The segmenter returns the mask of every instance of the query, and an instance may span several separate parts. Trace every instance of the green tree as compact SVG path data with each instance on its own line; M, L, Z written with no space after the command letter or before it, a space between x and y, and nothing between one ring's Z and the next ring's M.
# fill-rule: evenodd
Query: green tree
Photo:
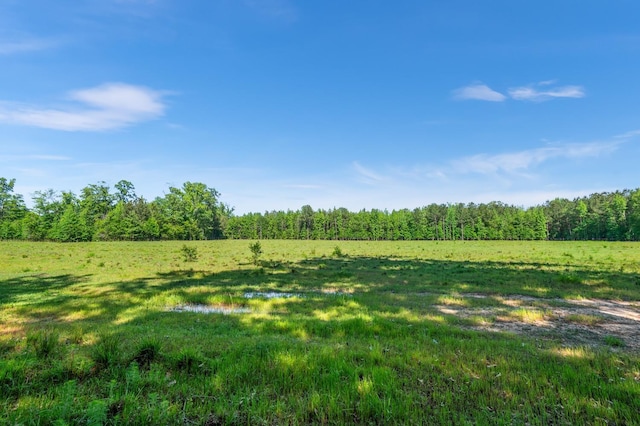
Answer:
M218 200L219 194L216 190L201 183L185 182L181 188L169 187L169 193L162 198L158 198L154 201L163 235L170 239L185 239L194 240L223 238Z
M636 241L640 240L640 189L636 189L630 193L629 197L628 208L629 239Z
M0 239L17 239L22 237L22 225L20 221L27 213L27 209L24 203L22 195L14 193L15 179L8 180L2 177L0 180Z

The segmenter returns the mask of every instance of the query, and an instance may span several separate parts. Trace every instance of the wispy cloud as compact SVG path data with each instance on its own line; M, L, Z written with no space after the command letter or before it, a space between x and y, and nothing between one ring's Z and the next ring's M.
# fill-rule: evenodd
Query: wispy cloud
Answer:
M356 172L359 180L362 182L369 184L379 183L385 180L385 178L373 171L365 167L358 163L359 162L353 161L353 168Z
M506 96L492 89L488 86L484 84L473 84L471 85L459 88L453 91L453 98L460 100L479 100L495 102L501 102L507 99Z
M586 94L584 88L581 86L573 85L545 88L553 83L552 81L545 81L536 84L525 86L510 88L508 92L510 97L516 100L527 101L532 101L539 102L549 100L556 98L583 98ZM541 91L540 87L546 87Z
M573 159L585 157L596 157L602 154L614 151L620 142L594 142L592 143L570 144L540 148L509 153L505 153L493 155L479 154L458 159L452 161L451 164L453 172L462 173L494 174L503 173L512 174L525 173L531 168L548 160L560 158Z
M508 97L484 84L480 83L474 84L453 90L453 98L459 100L478 100L496 102L501 102L507 100L509 96L512 100L540 102L558 98L581 98L586 96L586 92L584 88L578 85L554 86L556 80L547 80L536 83L507 89Z
M636 136L640 136L640 130L632 130L634 131L629 131L619 135L616 135L615 138L620 139L626 139L631 138Z
M122 128L141 122L155 119L163 115L167 106L161 101L164 93L140 86L129 85L122 83L108 83L96 87L69 92L68 98L74 104L61 108L50 108L18 104L11 102L0 103L0 122L67 131L104 131Z

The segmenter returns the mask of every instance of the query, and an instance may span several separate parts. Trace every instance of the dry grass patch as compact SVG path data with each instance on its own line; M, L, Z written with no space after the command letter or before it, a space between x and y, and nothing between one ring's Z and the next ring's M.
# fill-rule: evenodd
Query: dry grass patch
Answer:
M599 324L603 322L603 318L600 316L585 314L578 313L574 313L568 315L564 317L564 321L565 320L572 323L584 325L589 326L593 326Z

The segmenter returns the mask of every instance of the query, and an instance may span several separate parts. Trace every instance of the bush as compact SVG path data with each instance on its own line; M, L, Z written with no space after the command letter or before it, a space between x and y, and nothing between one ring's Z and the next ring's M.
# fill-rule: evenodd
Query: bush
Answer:
M198 255L197 248L193 246L187 246L186 244L182 246L181 251L182 256L184 261L187 262L194 262L198 259Z
M335 246L333 252L332 251L332 256L337 257L343 257L344 255L339 246Z
M252 260L254 264L254 265L258 265L259 261L259 257L261 256L262 252L262 250L261 245L259 241L254 242L256 243L250 244L249 248L252 254Z

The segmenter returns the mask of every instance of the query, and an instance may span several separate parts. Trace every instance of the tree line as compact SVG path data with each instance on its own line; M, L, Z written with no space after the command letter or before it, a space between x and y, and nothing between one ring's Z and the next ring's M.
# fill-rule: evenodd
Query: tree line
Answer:
M67 191L57 192L51 189L35 192L32 198L32 209L27 209L22 195L14 193L15 179L0 178L0 239L18 239L40 241L58 241L63 242L129 240L196 240L224 238L225 219L231 215L231 209L219 201L219 192L201 183L186 182L180 187L170 187L166 194L150 202L136 194L134 186L130 181L121 180L111 189L104 181L83 187L79 195Z
M32 198L32 208L27 208L23 195L14 193L15 179L0 178L0 239L71 242L79 241L150 240L198 240L227 238L240 239L317 239L340 240L640 240L640 189L598 193L572 200L557 198L542 205L526 208L495 202L486 203L430 204L419 208L387 211L375 209L352 212L344 208L314 210L309 204L297 210L234 215L232 208L220 201L220 193L203 183L186 182L180 187L169 187L167 194L150 201L136 194L134 184L122 179L112 188L104 182L87 185L77 195L68 191L36 191Z

